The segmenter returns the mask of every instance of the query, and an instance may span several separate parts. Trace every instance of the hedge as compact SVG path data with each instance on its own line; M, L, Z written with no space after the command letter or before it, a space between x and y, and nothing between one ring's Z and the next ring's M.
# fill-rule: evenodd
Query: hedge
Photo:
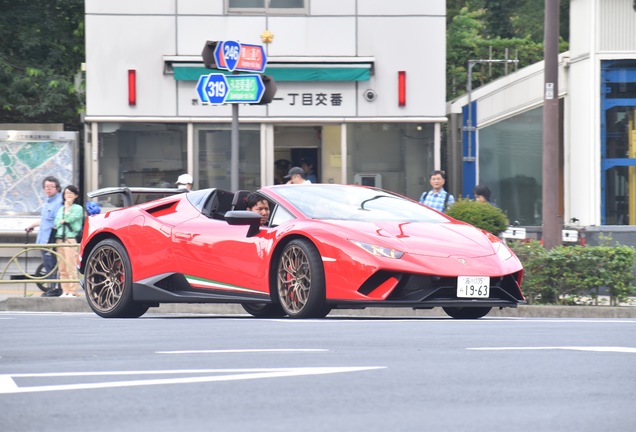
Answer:
M536 239L526 242L509 242L509 246L516 254L524 266L524 276L521 288L529 303L554 304L573 304L574 299L590 296L598 305L598 297L601 289L605 287L610 298L610 305L616 305L634 295L634 261L636 254L634 248L629 246L559 246L547 251Z

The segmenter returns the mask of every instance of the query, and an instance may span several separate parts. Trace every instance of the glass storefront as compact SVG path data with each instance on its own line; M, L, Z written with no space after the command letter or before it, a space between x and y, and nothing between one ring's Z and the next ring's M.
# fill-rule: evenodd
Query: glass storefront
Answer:
M300 164L304 161L311 161L319 182L334 183L357 183L378 186L416 199L429 188L428 174L434 167L434 124L382 123L347 124L347 179L342 180L342 141L341 125L274 126L273 156L265 158L263 153L261 124L241 124L239 132L239 189L255 190L261 188L263 161L285 159L291 164ZM133 187L174 187L179 175L188 172L188 166L193 167L194 189L214 187L231 190L231 124L194 124L192 130L193 155L188 155L188 125L184 123L100 123L99 128L98 187L126 186Z
M518 221L521 225L534 226L541 225L542 211L542 201L543 107L539 107L479 130L479 151L478 155L479 171L479 183L486 185L491 189L493 202L506 212L511 222Z
M348 180L362 179L374 179L376 186L405 195L410 198L418 200L424 190L428 190L430 186L428 176L434 167L434 124L385 123L348 124L348 150L351 160L348 169ZM370 184L365 182L361 181L362 184Z

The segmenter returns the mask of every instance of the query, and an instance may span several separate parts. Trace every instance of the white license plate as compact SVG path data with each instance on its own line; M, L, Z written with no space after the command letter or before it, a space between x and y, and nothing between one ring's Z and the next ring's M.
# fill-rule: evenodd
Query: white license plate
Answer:
M464 298L488 298L489 296L490 278L482 276L458 276L457 293L457 297Z

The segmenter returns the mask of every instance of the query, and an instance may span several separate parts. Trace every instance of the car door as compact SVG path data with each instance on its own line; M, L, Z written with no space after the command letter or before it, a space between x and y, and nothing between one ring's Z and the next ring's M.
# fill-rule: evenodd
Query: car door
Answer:
M209 218L202 214L200 217L186 221L172 229L172 242L176 258L183 273L193 287L210 290L229 295L262 297L269 294L268 279L268 267L276 228L262 228L258 234L247 238L248 226L233 226L222 220Z

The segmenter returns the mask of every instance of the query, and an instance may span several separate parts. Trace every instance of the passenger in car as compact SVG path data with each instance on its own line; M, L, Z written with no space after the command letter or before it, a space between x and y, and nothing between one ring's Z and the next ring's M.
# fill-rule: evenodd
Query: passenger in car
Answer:
M251 211L258 213L261 217L261 226L267 225L270 214L269 204L268 200L264 198L260 195L256 193L250 193L246 198L246 210Z

